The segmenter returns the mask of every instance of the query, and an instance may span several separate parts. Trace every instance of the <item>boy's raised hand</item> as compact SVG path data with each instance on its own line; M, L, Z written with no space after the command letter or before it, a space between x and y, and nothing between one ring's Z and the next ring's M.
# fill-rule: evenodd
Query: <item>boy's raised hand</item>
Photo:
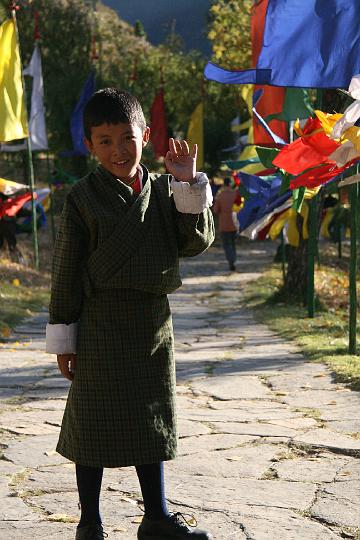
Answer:
M196 144L192 147L191 153L186 140L175 140L171 137L169 140L169 150L165 157L165 164L169 173L173 175L176 180L186 182L192 183L196 182L196 161L198 148Z

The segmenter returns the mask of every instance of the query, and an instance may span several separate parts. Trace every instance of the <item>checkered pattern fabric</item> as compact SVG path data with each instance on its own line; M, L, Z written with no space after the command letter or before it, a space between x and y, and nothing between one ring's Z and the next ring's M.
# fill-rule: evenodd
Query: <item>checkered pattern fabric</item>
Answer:
M50 324L68 324L79 320L76 375L70 390L57 449L62 455L77 463L90 466L116 467L156 462L174 458L176 453L175 382L172 324L167 295L181 285L178 263L178 256L193 256L205 250L214 240L213 220L209 209L198 215L177 213L170 191L168 175L149 175L144 168L144 189L137 197L130 188L119 182L100 166L73 187L65 205L56 242L53 264Z

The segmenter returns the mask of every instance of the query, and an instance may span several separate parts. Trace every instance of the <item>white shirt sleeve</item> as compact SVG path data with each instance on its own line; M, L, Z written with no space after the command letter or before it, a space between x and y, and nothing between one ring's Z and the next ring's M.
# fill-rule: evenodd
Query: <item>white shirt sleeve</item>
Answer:
M72 323L68 325L64 324L47 324L46 329L46 352L53 354L76 354L76 347L78 327L78 323Z
M182 213L193 214L199 214L212 205L213 201L212 193L209 181L206 174L199 171L196 175L196 183L190 184L187 182L178 181L173 177L170 184L174 199L175 205L178 211Z

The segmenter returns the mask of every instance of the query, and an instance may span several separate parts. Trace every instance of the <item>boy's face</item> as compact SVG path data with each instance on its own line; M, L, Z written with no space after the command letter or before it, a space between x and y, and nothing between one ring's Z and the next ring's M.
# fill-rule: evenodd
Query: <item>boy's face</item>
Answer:
M91 128L91 140L85 139L85 143L90 152L95 156L105 168L115 176L126 183L134 177L141 159L143 149L149 140L150 130L148 126L143 133L139 125L126 123L110 124L105 123Z

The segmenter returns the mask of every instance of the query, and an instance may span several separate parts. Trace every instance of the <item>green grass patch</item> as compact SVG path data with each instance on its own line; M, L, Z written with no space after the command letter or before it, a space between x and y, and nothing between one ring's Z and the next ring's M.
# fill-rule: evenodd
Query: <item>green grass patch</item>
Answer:
M48 273L37 272L27 267L4 260L0 260L0 340L9 336L10 330L25 318L30 317L38 311L48 307L50 292L50 278Z
M252 308L257 320L267 325L278 334L287 339L295 341L303 353L309 360L326 363L335 372L337 382L349 384L352 389L360 390L360 357L348 354L348 323L347 302L339 302L339 287L334 287L334 303L329 291L332 280L339 280L346 285L345 276L338 270L326 267L321 269L320 282L317 286L321 308L312 319L308 318L306 308L295 304L287 304L278 301L279 297L278 292L282 284L282 277L279 265L274 265L257 280L248 284L244 291L244 298L246 306ZM360 333L357 337L360 341Z

